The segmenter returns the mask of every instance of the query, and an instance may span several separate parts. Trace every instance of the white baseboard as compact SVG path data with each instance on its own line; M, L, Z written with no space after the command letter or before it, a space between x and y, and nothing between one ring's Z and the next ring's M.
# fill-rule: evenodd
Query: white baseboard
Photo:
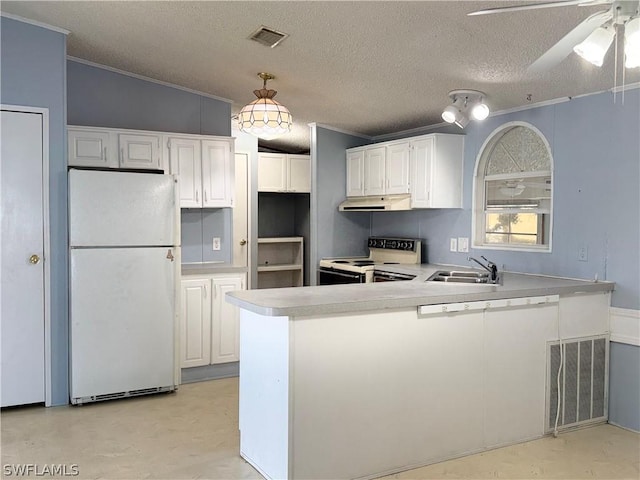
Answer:
M629 309L614 307L610 307L610 341L625 344L640 346L640 310Z

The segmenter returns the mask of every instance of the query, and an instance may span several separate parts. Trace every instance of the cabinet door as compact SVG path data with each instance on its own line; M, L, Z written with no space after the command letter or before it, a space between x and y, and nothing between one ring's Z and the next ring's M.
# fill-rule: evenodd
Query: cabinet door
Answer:
M484 409L485 441L487 446L497 446L526 440L543 435L545 430L546 368L546 342L557 339L558 304L545 304L537 306L510 308L489 309L485 311L484 325L485 379Z
M364 196L364 150L359 150L357 151L348 151L346 160L347 180L346 197L356 196Z
M387 146L385 163L386 183L386 194L398 194L409 193L409 174L410 152L409 142Z
M202 195L201 190L202 186L201 165L201 144L200 140L173 138L169 138L170 163L171 173L179 175L180 201L180 208L197 208L202 207Z
M270 154L260 153L258 159L258 191L267 192L283 192L287 190L287 157L283 154Z
M108 168L118 168L118 159L110 144L110 133L88 130L68 129L68 166L75 166L99 167Z
M221 140L202 140L202 165L203 207L211 207L215 208L232 206L233 167L231 161L231 146L229 142Z
M385 194L385 147L376 147L376 148L365 149L364 164L364 195L381 195Z
M431 208L432 167L433 157L434 139L431 137L412 142L411 157L411 186L412 208Z
M120 134L118 135L120 152L120 168L151 169L161 169L160 154L160 136L149 134Z
M225 300L226 293L231 291L244 289L244 276L230 276L226 277L214 277L213 282L214 294L211 339L211 364L239 361L239 309Z
M311 181L310 156L306 155L288 155L288 180L287 184L289 192L304 193L310 193L311 189Z
M193 279L191 280L183 280L181 284L181 330L180 341L181 345L180 356L180 368L185 368L208 365L211 357L211 294L210 279Z

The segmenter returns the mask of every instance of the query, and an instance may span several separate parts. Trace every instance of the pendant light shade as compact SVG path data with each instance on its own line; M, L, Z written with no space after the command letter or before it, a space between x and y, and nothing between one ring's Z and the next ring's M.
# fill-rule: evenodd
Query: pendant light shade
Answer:
M267 73L259 73L258 76L263 79L264 83L263 88L252 92L256 95L257 99L243 107L238 116L239 129L244 132L251 134L265 140L270 140L290 132L293 124L291 115L288 109L273 99L277 92L266 88L267 81L276 78L272 75Z
M574 47L574 51L580 56L591 63L599 67L602 66L604 57L612 42L615 36L615 32L614 28L608 27L598 27L582 42Z

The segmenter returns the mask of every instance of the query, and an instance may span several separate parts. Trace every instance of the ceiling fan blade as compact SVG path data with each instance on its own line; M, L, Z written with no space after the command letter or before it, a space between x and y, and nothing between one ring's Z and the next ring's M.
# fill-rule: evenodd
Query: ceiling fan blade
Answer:
M592 3L588 0L567 0L565 1L556 1L543 3L522 5L517 5L505 7L499 7L480 10L468 13L467 16L473 16L498 13L508 12L529 10L567 6L578 5L588 5ZM606 2L610 4L609 0Z
M581 42L593 32L598 27L612 18L612 14L610 10L605 10L594 14L590 16L573 29L533 63L528 68L526 72L536 74L549 70L558 64L563 60L573 51L573 47Z

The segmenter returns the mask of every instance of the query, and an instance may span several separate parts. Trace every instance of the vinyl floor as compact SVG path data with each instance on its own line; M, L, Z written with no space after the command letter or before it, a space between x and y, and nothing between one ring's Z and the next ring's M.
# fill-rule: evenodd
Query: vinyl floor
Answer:
M27 407L3 410L0 416L2 475L5 479L18 477L11 469L21 465L33 465L41 473L50 465L64 465L68 474L77 471L78 475L70 478L93 479L262 479L259 473L239 456L238 407L238 378L230 378L205 382L182 385L179 392L92 404L79 407ZM550 437L465 457L404 472L385 478L418 479L640 479L640 435L611 425L602 425L562 434L557 439ZM49 475L37 475L33 472L25 478L56 478Z

